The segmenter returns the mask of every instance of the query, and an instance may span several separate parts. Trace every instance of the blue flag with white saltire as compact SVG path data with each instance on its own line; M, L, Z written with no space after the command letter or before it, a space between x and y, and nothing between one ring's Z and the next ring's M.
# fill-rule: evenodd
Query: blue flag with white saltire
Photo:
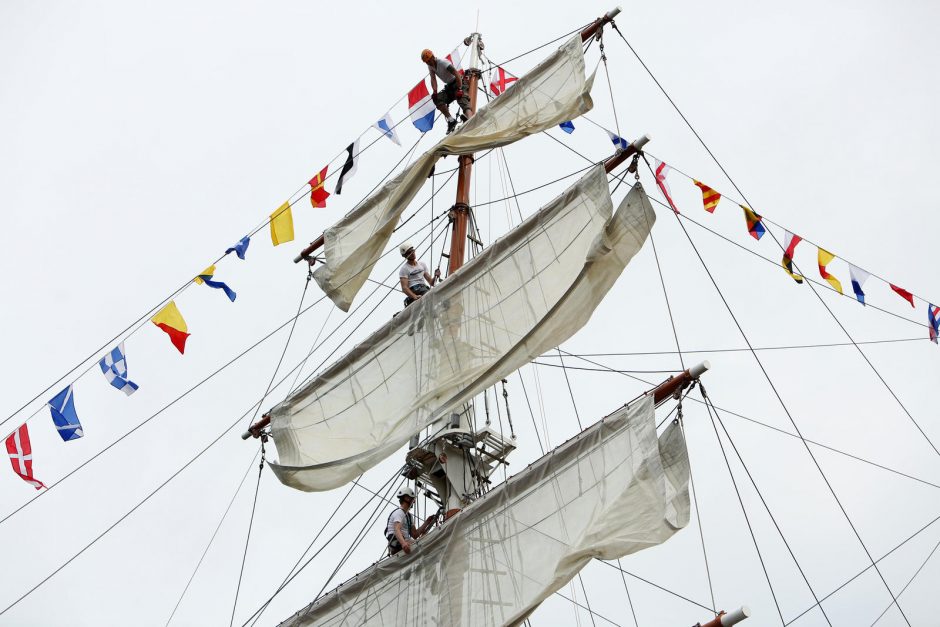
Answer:
M619 150L626 150L629 144L625 139L609 131L607 131L610 138L615 147Z
M559 124L559 128L565 132L569 134L574 133L575 127L572 121L567 121Z
M390 113L386 113L381 119L376 122L373 126L383 133L386 137L397 145L401 146L401 143L395 129L395 124L392 120Z
M123 341L102 358L99 362L99 366L105 377L112 386L129 396L138 389L138 385L128 379L126 359Z
M54 397L48 401L53 421L59 434L64 441L68 441L77 439L83 437L83 430L76 413L73 391L73 386L69 385Z
M228 248L225 252L226 255L232 252L235 252L239 259L245 260L246 253L250 243L250 236L245 236L237 243L232 247Z

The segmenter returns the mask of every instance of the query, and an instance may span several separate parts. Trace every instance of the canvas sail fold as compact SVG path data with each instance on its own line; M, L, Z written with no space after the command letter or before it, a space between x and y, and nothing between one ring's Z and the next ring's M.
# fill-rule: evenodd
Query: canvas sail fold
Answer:
M585 323L647 236L656 217L639 183L627 195L614 215L604 167L599 164L570 188L464 266L270 411L272 432L280 459L270 467L284 484L306 491L328 490L347 483L397 450L411 437L499 379L574 335Z
M588 112L593 105L590 95L593 77L586 78L584 60L580 36L575 36L535 68L517 81L498 98L479 109L472 119L455 132L443 139L324 233L325 264L315 271L314 277L321 288L342 311L347 311L387 245L403 211L419 192L436 162L444 155L468 154L506 145Z
M432 624L464 627L519 624L544 600L571 580L592 558L613 560L662 543L689 523L689 459L683 434L678 424L672 424L657 439L652 398L647 396L601 420L502 484L423 539L409 556L403 553L381 561L291 617L281 625L306 626Z

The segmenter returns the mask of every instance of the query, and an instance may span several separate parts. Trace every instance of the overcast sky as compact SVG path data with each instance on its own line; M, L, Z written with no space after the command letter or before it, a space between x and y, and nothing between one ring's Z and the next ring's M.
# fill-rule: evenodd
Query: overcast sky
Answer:
M288 336L283 330L59 485L59 479L294 315L304 287L305 269L290 262L300 247L352 208L419 137L408 121L400 127L403 149L383 140L363 154L359 171L321 211L302 201L293 209L297 241L273 249L265 229L252 239L246 262L228 256L216 273L239 293L233 305L218 291L194 285L176 299L191 334L183 357L149 321L125 343L131 377L141 389L129 399L108 386L94 364L107 341L220 256L379 118L422 76L421 48L447 54L479 23L489 58L499 63L571 31L612 7L596 3L446 3L408 7L385 3L7 2L0 4L0 198L5 220L0 251L4 353L0 419L40 395L2 428L4 435L29 416L36 476L54 488L0 526L4 555L0 584L2 610L100 534L244 414L264 393ZM684 1L625 5L618 25L759 212L847 260L931 300L938 301L935 168L940 135L938 7L932 2L796 2L782 4ZM650 133L648 151L726 194L714 216L702 212L700 192L676 172L669 177L679 209L741 246L684 223L753 346L767 347L897 339L916 341L864 345L861 349L929 438L940 443L940 416L933 393L940 378L940 349L926 341L926 304L912 308L874 277L866 285L870 307L817 288L845 332L806 285L798 286L782 272L774 242L748 238L733 188L622 42L609 30L605 40L617 121L602 66L595 84L592 120L629 138ZM257 476L257 444L237 438L250 414L177 478L52 579L0 617L2 625L164 625L245 471L251 471L172 624L228 624ZM805 438L940 485L940 459L855 346L762 351L760 359ZM828 594L871 564L800 440L725 413L725 425L817 596ZM717 607L751 606L755 625L781 624L711 425L700 404L686 403L685 425ZM940 489L815 446L812 450L872 557L879 558L940 515ZM239 625L271 594L346 492L306 494L284 487L265 469L235 619ZM672 351L675 346L652 249L645 246L588 324L564 349L576 354ZM673 215L658 205L655 240L682 350L742 348L746 345ZM401 307L398 295L369 283L349 316L322 301L300 318L277 379L303 360L321 331L326 339L303 369L305 375L362 339ZM556 446L578 430L561 370L532 365L521 372L532 415L518 376L509 380L510 401L519 443L509 470L513 474L540 455L534 429ZM686 355L686 364L707 357L714 368L703 379L715 404L793 434L792 424L750 352ZM696 517L668 543L622 560L628 571L702 604L711 605ZM727 451L785 620L792 620L814 601L731 448ZM274 624L313 599L367 518L340 528L371 496L357 487L327 530L334 542L272 603L261 623ZM515 191L526 190L584 167L586 161L543 135L504 150ZM617 373L570 371L580 421L591 423L651 386ZM871 624L891 601L878 576L870 569L824 603L833 625ZM709 612L632 577L626 577L639 625L691 625ZM618 625L634 625L619 572L596 562L583 571L591 608ZM506 203L484 205L476 210L485 241L491 241L563 189L569 179ZM899 592L940 541L937 523L878 564L893 592ZM933 556L899 599L912 625L936 624L940 557ZM42 404L71 381L86 437L63 444ZM500 160L478 160L471 197L476 205L509 193ZM612 153L605 133L577 119L575 134L548 133L595 161ZM588 624L588 613L555 596L531 617L535 626ZM590 358L623 371L677 370L675 354ZM0 473L0 518L38 495L7 468ZM380 521L330 586L370 565L382 551ZM378 489L402 461L399 454L365 475L362 485ZM816 279L814 247L802 244L795 262ZM520 75L551 51L546 48L505 66ZM263 402L265 410L286 396L294 375ZM829 267L850 292L847 266L840 259ZM372 276L382 282L398 263L392 255ZM446 190L434 201L434 214L447 209L454 191ZM429 206L403 232L428 228ZM418 146L425 149L444 132L440 122ZM826 624L817 610L793 624ZM905 624L894 608L878 624ZM589 72L598 61L596 45L588 54ZM322 297L312 284L303 303ZM665 373L636 374L656 383Z

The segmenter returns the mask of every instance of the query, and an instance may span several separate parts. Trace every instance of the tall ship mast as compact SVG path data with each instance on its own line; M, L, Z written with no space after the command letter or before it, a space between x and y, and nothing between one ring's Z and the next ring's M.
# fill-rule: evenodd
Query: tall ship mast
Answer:
M397 14L379 35L358 15L343 42L376 42L368 57L336 54L366 80L358 88L312 79L319 101L292 120L317 110L301 140L337 144L338 155L303 172L306 183L239 237L214 261L33 398L4 418L8 470L0 479L7 562L0 624L422 625L637 625L932 625L938 562L940 431L929 392L940 338L940 306L893 267L877 274L846 240L810 232L797 210L814 203L822 233L840 213L828 208L852 197L855 233L876 232L881 253L903 249L883 236L901 215L848 190L842 161L874 149L867 133L857 146L844 127L861 119L856 101L787 75L800 56L819 53L819 24L803 24L787 63L732 73L699 68L685 53L680 74L659 78L659 61L646 64L650 22L629 22L618 7L585 23L545 12L528 22L509 4L468 31L428 15L426 41L405 41ZM817 170L798 163L766 204L752 204L725 167L723 142L760 146L745 135L744 111L767 105L769 79L793 85L776 114L852 100L819 128L838 134L842 157L805 151ZM75 231L92 239L108 229L109 299L93 299L101 321L126 313L117 299L141 287L114 269L120 242L155 211L144 197L140 209ZM735 82L748 87L719 100L740 125L725 137L697 130L687 96L672 85L697 85L702 103ZM888 101L899 125L933 94L923 85L897 97L912 82L900 70L878 92L865 85L865 110L871 118ZM0 98L17 153L12 173L32 161L20 137L43 107L39 80L35 99ZM48 236L75 265L51 281L37 263L34 280L72 306L84 258L63 237ZM903 165L907 212L931 200L909 173L925 171L913 152ZM183 236L136 262L189 263ZM334 10L318 7L322 40L297 47L299 59L333 41ZM17 32L14 11L8 47L17 53L61 49L48 37L32 48ZM16 324L45 321L50 338L73 329L35 307ZM80 89L115 127L121 112L104 106L103 82ZM39 211L12 215L15 235L35 234ZM654 39L681 42L705 58L715 43L657 33ZM368 98L391 90L400 98L380 118ZM754 150L763 170L790 172L766 150ZM909 51L932 44L909 17ZM245 329L274 319L276 325L241 347ZM15 332L7 352L35 371ZM74 116L106 136L77 96ZM253 65L225 51L256 90ZM84 45L66 47L78 82ZM159 144L134 133L133 146L159 155ZM59 363L58 348L38 343L28 349ZM860 56L854 25L838 44ZM683 137L708 161L680 158ZM8 372L8 396L18 407L18 372ZM671 136L659 112L688 127ZM421 81L403 92L401 78L420 69ZM127 103L145 92L128 75ZM847 77L808 72L830 87ZM175 131L171 105L159 134ZM202 101L192 96L184 104L195 118ZM56 116L38 115L42 125L58 129ZM902 246L908 256L927 226ZM841 57L846 74L864 64ZM109 545L120 560L93 555ZM234 210L212 229L236 223ZM703 30L717 21L697 11ZM173 163L196 166L178 150ZM348 121L366 129L349 138ZM271 178L252 169L252 184ZM81 153L94 163L93 141Z

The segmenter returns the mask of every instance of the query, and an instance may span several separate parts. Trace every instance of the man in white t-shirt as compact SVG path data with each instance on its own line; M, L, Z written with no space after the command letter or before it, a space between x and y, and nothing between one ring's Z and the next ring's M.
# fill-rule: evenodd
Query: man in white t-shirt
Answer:
M429 272L427 265L423 262L417 260L414 248L410 243L406 242L400 246L400 253L406 260L399 270L399 275L402 290L406 296L405 302L406 306L419 299L440 279L440 269L436 270L433 279Z
M389 516L385 535L389 543L389 549L391 556L402 550L407 554L411 552L414 541L426 533L429 528L436 522L437 516L430 516L420 528L415 529L412 515L410 510L415 498L414 492L407 486L398 491L400 507L395 509Z
M421 52L421 59L428 67L431 82L432 100L435 105L443 114L447 122L447 135L455 130L458 120L452 116L448 105L456 100L460 108L462 120L466 121L472 114L470 107L470 100L465 90L469 90L468 80L465 74L456 69L452 63L446 59L436 58L431 50L426 49ZM445 86L438 92L438 78Z

